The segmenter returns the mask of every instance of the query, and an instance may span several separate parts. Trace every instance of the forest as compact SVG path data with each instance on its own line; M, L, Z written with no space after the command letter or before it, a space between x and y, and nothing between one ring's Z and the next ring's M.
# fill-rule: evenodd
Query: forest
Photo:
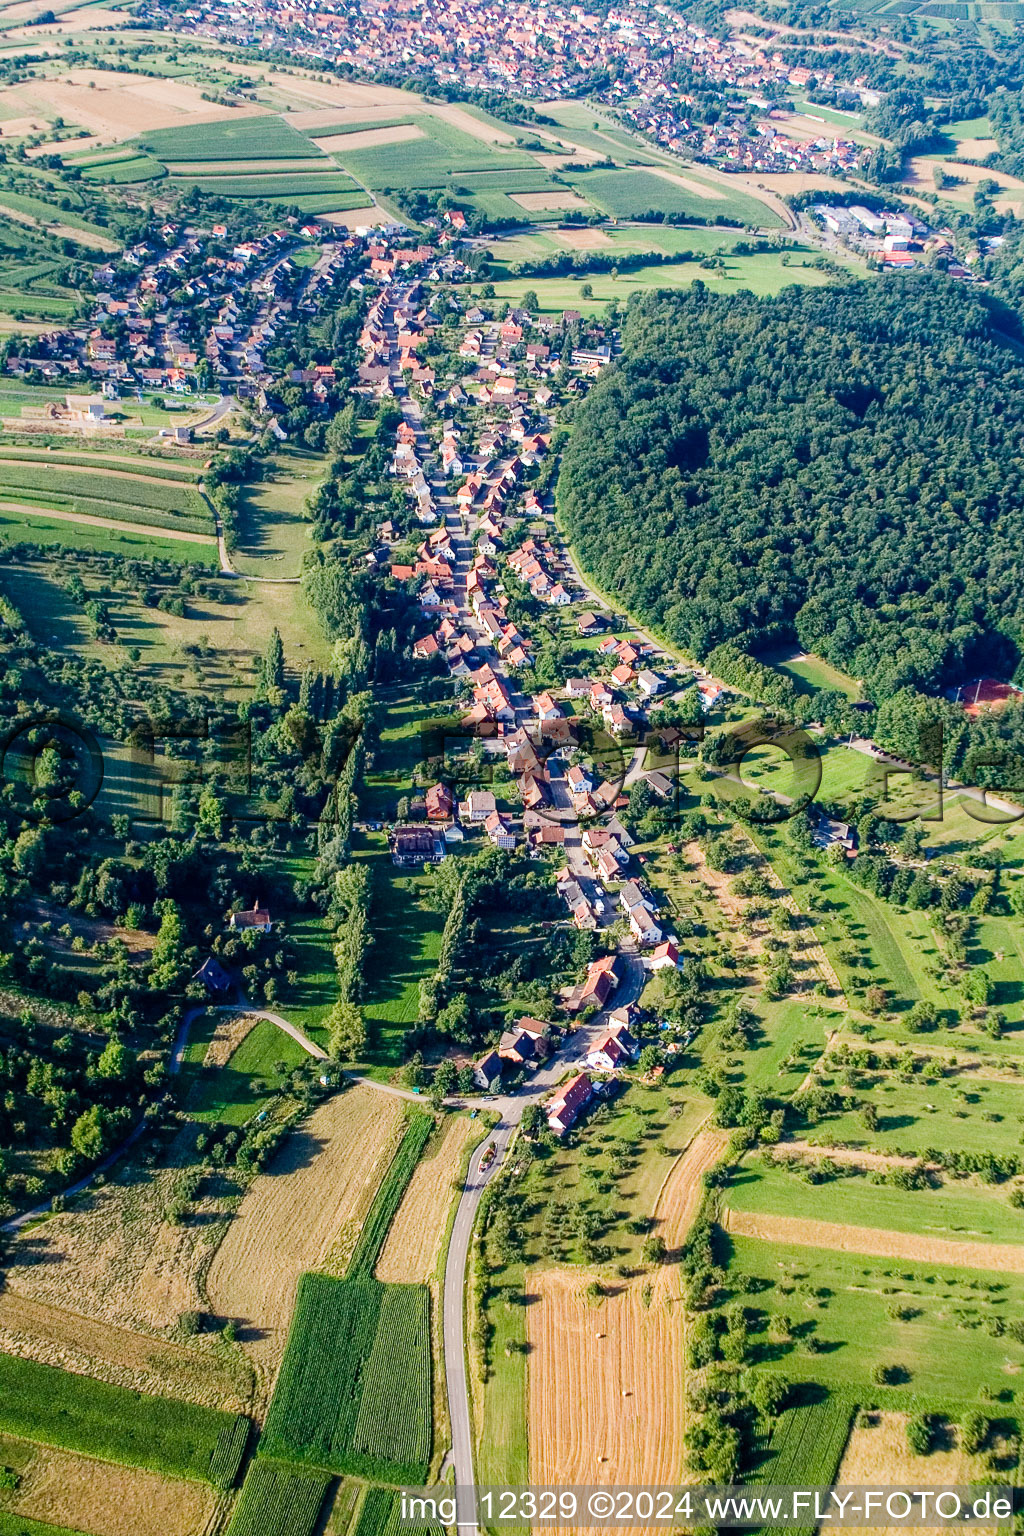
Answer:
M772 299L715 296L698 282L686 294L651 293L632 307L624 327L621 363L602 377L578 412L559 483L560 516L585 565L607 591L699 658L734 638L747 650L794 640L864 680L869 696L880 704L906 689L933 694L980 673L1011 677L1018 664L1022 613L1021 478L1017 450L1024 408L1024 372L986 306L939 276L923 275L895 284L855 284L818 291L793 287Z

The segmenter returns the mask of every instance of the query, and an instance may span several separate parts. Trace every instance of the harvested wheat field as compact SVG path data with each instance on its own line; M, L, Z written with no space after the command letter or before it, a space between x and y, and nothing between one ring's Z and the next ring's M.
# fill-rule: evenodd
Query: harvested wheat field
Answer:
M709 185L686 177L675 172L655 165L647 167L650 173L670 182L709 200L724 200L724 193Z
M237 110L205 102L199 88L180 80L158 80L129 73L74 69L57 79L34 80L7 89L2 96L5 106L16 107L20 104L25 112L45 112L49 117L58 114L89 129L90 133L124 139L148 130L194 122L209 122L237 116ZM252 106L250 115L262 109Z
M95 1536L199 1536L207 1529L215 1510L216 1496L212 1488L196 1482L167 1478L149 1471L126 1467L0 1434L0 1461L21 1477L16 1491L0 1495L0 1509L13 1514Z
M321 213L317 215L318 222L331 224L340 227L351 229L385 223L389 219L377 205L365 205L361 207L333 213Z
M389 1232L375 1270L378 1279L387 1282L428 1282L435 1272L449 1208L457 1188L457 1181L466 1146L485 1136L485 1129L463 1114L449 1119L429 1156L418 1162Z
M119 1386L242 1411L248 1397L235 1369L197 1345L186 1346L104 1323L75 1311L21 1295L9 1287L0 1293L0 1344L4 1351L83 1374L89 1374Z
M218 1016L203 1062L203 1068L225 1066L232 1056L252 1030L261 1021L256 1014L229 1014Z
M347 1261L360 1225L398 1142L404 1121L401 1099L359 1084L320 1106L301 1126L292 1132L268 1171L252 1182L210 1267L205 1287L211 1308L219 1315L236 1320L240 1339L258 1372L261 1391L269 1390L282 1356L299 1276L307 1269L326 1266L338 1273Z
M19 1235L11 1247L7 1275L8 1287L17 1294L63 1308L72 1298L76 1311L91 1319L142 1333L170 1333L186 1311L204 1309L198 1281L222 1235L231 1197L239 1190L227 1177L206 1181L194 1206L195 1218L173 1225L164 1218L180 1168L151 1169L128 1162L109 1184L88 1193L74 1207ZM196 1400L218 1404L220 1397L211 1388L201 1395L197 1387ZM194 1130L186 1136L191 1146Z
M423 130L415 124L405 124L356 131L346 134L313 139L313 143L328 153L366 149L424 138Z
M605 231L596 228L590 229L578 229L562 228L552 232L554 239L561 245L570 250L584 250L610 247L613 243Z
M729 1133L721 1128L699 1130L681 1157L673 1164L659 1194L654 1214L658 1233L664 1240L670 1254L681 1247L700 1206L704 1191L702 1175L719 1161L729 1141Z
M782 1215L741 1212L730 1208L723 1213L725 1230L765 1241L963 1268L1024 1274L1024 1245L962 1242L874 1228L796 1218Z
M906 1438L907 1415L878 1411L862 1417L868 1421L855 1423L835 1480L837 1485L872 1487L896 1486L910 1488L961 1486L984 1481L990 1476L984 1455L971 1456L960 1450L950 1433L944 1446L940 1441L927 1456L910 1454ZM869 1528L844 1527L847 1536L897 1536L897 1531L904 1528L876 1526ZM996 1536L997 1527L971 1527L982 1536ZM918 1531L939 1534L936 1527L917 1527Z
M594 1275L584 1270L551 1269L527 1276L531 1304L527 1307L529 1464L532 1481L543 1484L671 1484L679 1482L683 1467L685 1320L680 1269L673 1263L619 1284L596 1306L586 1297L585 1288ZM666 1178L657 1204L658 1228L670 1251L680 1246L699 1208L703 1193L702 1174L717 1160L728 1138L724 1132L700 1131Z
M519 193L509 193L510 199L528 211L537 210L553 210L588 207L592 206L586 200L570 189L554 190L549 192Z
M644 1305L642 1280L625 1281L595 1307L584 1294L592 1275L588 1271L555 1269L528 1276L527 1332L529 1344L529 1460L531 1479L539 1484L606 1484L675 1483L683 1460L683 1310L677 1269L672 1271L674 1284L658 1277L648 1306Z

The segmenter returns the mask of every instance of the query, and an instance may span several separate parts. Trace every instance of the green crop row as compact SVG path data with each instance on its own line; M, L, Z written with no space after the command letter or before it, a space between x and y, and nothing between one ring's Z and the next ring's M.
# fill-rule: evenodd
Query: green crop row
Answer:
M399 1514L398 1493L395 1489L371 1486L366 1493L353 1536L399 1536ZM440 1526L427 1526L425 1536L444 1536L444 1528Z
M211 520L209 509L198 491L190 485L152 483L127 471L116 472L109 469L102 475L92 475L60 465L34 465L27 462L2 459L0 463L0 489L7 491L39 491L70 498L80 497L105 502L113 502L198 519L207 527Z
M228 1530L228 1536L308 1536L317 1526L330 1481L327 1473L258 1457L249 1467Z
M366 1364L360 1404L353 1439L354 1449L381 1461L402 1462L411 1459L426 1463L430 1455L432 1418L430 1374L413 1373L407 1362L430 1360L430 1316L429 1293L425 1287L389 1285L385 1291L376 1338Z
M10 1355L0 1354L0 1431L123 1464L146 1467L166 1475L219 1483L226 1461L222 1451L222 1435L239 1435L238 1422L247 1427L245 1417L106 1384L94 1379Z
M269 115L168 128L145 133L137 142L161 161L199 162L204 161L295 159L317 156L318 152L308 139L278 117Z
M421 1286L384 1286L368 1275L342 1280L308 1272L301 1279L287 1346L261 1443L268 1455L333 1471L410 1483L425 1481L430 1452L432 1379L427 1290Z
M371 1274L393 1218L435 1122L428 1114L416 1113L412 1118L373 1201L352 1254L347 1274L351 1279L360 1274Z
M113 522L132 524L155 529L171 529L208 535L212 538L213 528L210 518L202 519L185 515L180 516L154 511L148 507L112 503L98 498L65 496L58 494L49 495L40 491L12 490L0 482L0 502L10 496L28 510L65 512L83 517L100 517Z
M56 469L63 467L96 468L123 474L139 473L156 479L195 484L202 472L186 464L170 463L140 455L131 461L94 453L75 454L4 445L0 451L2 462L11 461L44 464Z

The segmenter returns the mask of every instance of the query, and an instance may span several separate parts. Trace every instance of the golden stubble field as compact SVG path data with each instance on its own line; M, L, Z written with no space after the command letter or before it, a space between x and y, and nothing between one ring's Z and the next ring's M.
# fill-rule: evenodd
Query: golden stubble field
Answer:
M447 1119L435 1149L417 1165L389 1231L375 1269L377 1278L385 1282L429 1282L435 1274L449 1208L458 1188L458 1179L466 1146L483 1139L486 1127L462 1114Z
M0 1495L0 1511L93 1536L201 1536L209 1527L217 1502L213 1489L201 1483L167 1477L141 1469L130 1468L0 1434L0 1462L20 1475L19 1487L12 1493ZM9 1529L20 1529L16 1521Z
M58 77L33 79L0 91L0 105L7 114L43 117L50 122L58 115L109 141L129 138L148 130L259 114L263 109L250 103L242 112L204 100L200 88L182 80L161 80L126 72L71 68Z
M593 1274L585 1270L554 1268L531 1273L527 1276L528 1397L530 1480L539 1484L599 1484L677 1483L682 1473L685 1418L684 1317L681 1270L673 1262L607 1288L612 1292L596 1305L584 1294ZM681 1246L703 1198L702 1174L722 1156L728 1133L707 1128L698 1132L665 1179L654 1213L670 1253Z
M306 1270L321 1267L342 1273L360 1226L400 1138L404 1121L401 1099L358 1084L318 1107L289 1137L266 1173L257 1176L246 1192L208 1271L205 1288L210 1307L217 1315L237 1321L240 1340L257 1373L261 1399L270 1390L283 1353L299 1277Z
M872 1412L854 1426L835 1480L841 1486L923 1488L966 1485L987 1481L990 1477L983 1455L969 1455L958 1447L952 1435L946 1445L937 1445L924 1457L909 1452L906 1439L907 1415L891 1412ZM846 1528L845 1536L896 1536L901 1527L875 1527L868 1528ZM975 1527L976 1536L996 1536L997 1527ZM921 1536L940 1536L939 1528L918 1527Z

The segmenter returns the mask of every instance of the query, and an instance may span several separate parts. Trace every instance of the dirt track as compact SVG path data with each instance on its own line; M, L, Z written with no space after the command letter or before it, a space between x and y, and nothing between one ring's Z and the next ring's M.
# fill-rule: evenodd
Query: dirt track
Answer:
M728 1232L765 1241L928 1263L953 1268L963 1268L1024 1274L1024 1245L960 1242L886 1230L776 1215L757 1214L729 1209L724 1212L723 1224Z

